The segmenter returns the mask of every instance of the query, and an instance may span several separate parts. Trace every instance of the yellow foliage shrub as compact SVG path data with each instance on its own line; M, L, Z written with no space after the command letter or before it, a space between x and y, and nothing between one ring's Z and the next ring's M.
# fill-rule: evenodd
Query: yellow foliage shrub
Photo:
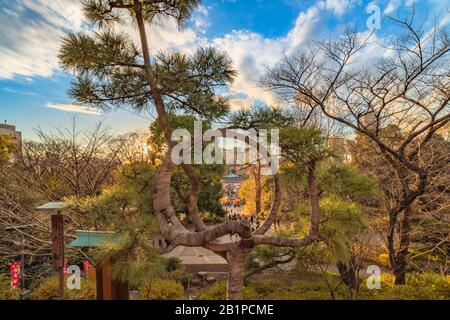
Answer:
M10 285L10 281L8 278L4 277L0 277L0 300L18 300L20 297L20 289L11 289Z
M174 280L166 279L155 279L149 284L141 286L139 292L139 299L144 300L178 300L184 298L184 288L180 282Z
M58 276L54 276L46 278L42 281L36 289L32 291L32 300L54 300L59 299L59 281ZM84 278L81 278L81 289L73 289L71 290L65 287L64 294L64 298L67 300L91 300L96 299L96 290L95 283L91 282Z
M387 253L383 253L379 255L377 261L379 264L385 267L389 267L390 265L389 259L389 255Z
M227 284L224 282L217 282L209 288L204 291L198 298L200 300L225 300L226 298L227 288ZM243 298L246 300L254 300L258 299L258 295L253 288L249 287L244 287L243 292Z
M394 285L392 275L388 274L383 274L381 277L381 289L377 290L368 290L365 286L364 282L362 283L361 298L366 299L389 300L450 300L450 276L444 276L439 274L427 272L428 273L412 273L407 275L406 285Z

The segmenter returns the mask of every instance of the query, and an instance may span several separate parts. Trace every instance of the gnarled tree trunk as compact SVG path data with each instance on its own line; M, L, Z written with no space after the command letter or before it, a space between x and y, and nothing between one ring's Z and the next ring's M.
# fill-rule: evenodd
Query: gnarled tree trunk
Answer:
M338 269L340 277L343 283L349 287L351 289L357 289L359 285L359 271L355 264L355 258L352 254L349 261L347 262L338 262L336 265Z
M179 245L190 246L203 246L225 257L228 262L228 281L227 298L231 300L243 300L244 265L246 259L256 244L271 244L282 246L302 247L310 244L317 239L318 221L318 201L316 210L312 210L311 232L302 239L289 239L278 237L268 237L264 236L275 220L281 201L281 188L278 174L273 171L274 197L270 211L264 223L253 233L249 225L239 221L229 221L208 229L199 216L197 205L199 186L198 180L191 165L183 164L182 166L191 183L191 191L188 204L188 211L196 227L196 232L192 232L186 229L175 214L170 197L170 183L175 166L171 158L171 151L174 144L171 140L172 130L165 108L164 101L153 73L142 11L142 5L136 1L132 7L135 13L144 57L144 68L148 82L152 90L152 96L158 116L158 121L162 128L168 144L168 149L154 180L154 198L153 203L154 213L162 235L169 241L168 251ZM232 243L220 243L214 241L227 234L238 234L241 239ZM317 193L314 176L313 192ZM314 175L314 166L312 166L310 175ZM245 135L239 139L246 141ZM258 151L262 147L258 144Z
M308 183L308 193L310 205L311 215L311 223L310 236L318 236L318 231L320 220L319 194L315 172L316 163L313 161L311 161L308 166L307 185Z
M409 206L404 210L402 218L400 222L400 231L399 248L393 254L395 255L393 259L394 263L392 267L394 275L394 284L398 285L402 285L406 283L407 263L407 258L410 242L410 228L409 217L411 213L411 207Z
M227 300L243 300L243 291L244 277L245 271L244 269L245 265L245 261L249 254L252 249L244 249L236 248L227 252L226 256L228 264L228 272L227 295Z

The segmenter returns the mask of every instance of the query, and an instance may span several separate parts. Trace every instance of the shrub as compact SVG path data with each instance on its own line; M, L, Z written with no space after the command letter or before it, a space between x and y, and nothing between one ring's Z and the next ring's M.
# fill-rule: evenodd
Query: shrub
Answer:
M296 299L315 300L327 300L331 299L330 293L323 279L316 281L304 280L300 280L294 281L292 287L292 291L299 297ZM339 296L337 292L335 296Z
M391 266L390 265L389 259L389 255L387 253L383 253L379 255L377 261L380 265L387 267Z
M288 290L280 290L275 292L274 292L267 296L265 299L274 300L300 300L305 299L299 293Z
M260 280L252 281L249 286L260 298L264 298L268 295L284 287L282 283L280 281L272 279L262 279L264 280Z
M139 294L139 299L144 300L178 300L184 298L184 289L181 283L177 281L168 279L155 279L149 284L144 285L140 287Z
M356 299L373 300L421 300L425 299L440 300L450 300L450 276L443 276L439 274L427 272L428 273L412 273L407 275L407 285L393 286L393 277L389 274L382 274L381 279L381 290L371 290L367 289L364 278L361 281L360 292ZM327 300L331 299L331 295L323 278L323 274L308 271L299 275L292 274L292 279L290 284L284 285L281 281L273 279L260 279L250 282L248 286L244 287L244 299L292 300ZM199 297L200 300L221 300L226 298L226 282L218 282L203 292ZM351 299L346 286L340 285L334 292L335 298L339 300ZM338 282L338 275L331 273L327 273L333 288Z
M182 266L182 262L180 258L178 257L170 257L165 260L166 270L169 272L171 272L181 268Z
M59 295L59 283L58 278L57 276L53 276L43 280L35 290L33 290L32 295L32 299L35 300L51 300L58 299Z
M227 284L224 282L217 282L209 288L204 291L198 298L200 300L225 300L226 298L227 288ZM243 293L243 298L246 300L254 300L258 299L258 295L253 288L244 286Z
M40 282L39 286L32 292L32 300L52 300L59 299L59 281L58 276L52 276L47 278ZM85 278L81 278L81 289L74 289L70 290L65 287L64 294L64 299L69 300L92 300L96 298L96 290L95 283L89 281Z
M366 299L389 300L450 300L450 276L443 276L439 274L428 272L423 273L412 273L407 275L406 285L393 285L393 277L389 274L382 275L381 280L381 289L377 290L368 290L363 281L361 288L361 298Z
M8 278L4 277L0 277L0 300L19 300L20 296L20 292L19 289L11 289L10 285L10 281Z
M288 284L284 284L280 281L273 279L268 279L253 281L250 286L258 296L258 299L281 300L319 300L332 299L324 281L320 274L306 271L299 277L294 276L294 278ZM339 297L339 293L335 294Z
M227 286L225 282L216 282L216 283L202 293L198 298L200 300L222 300L226 299L226 296Z

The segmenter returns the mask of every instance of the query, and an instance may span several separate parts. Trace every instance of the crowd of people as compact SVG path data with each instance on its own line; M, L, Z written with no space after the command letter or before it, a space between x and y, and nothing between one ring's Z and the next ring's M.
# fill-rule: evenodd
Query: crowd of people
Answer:
M253 231L259 228L264 220L264 216L260 214L256 214L244 215L242 211L242 207L244 204L239 197L238 192L238 187L233 185L229 185L224 188L224 194L225 196L223 204L227 212L227 216L228 220L237 220L241 221L243 220L247 221L250 225ZM274 224L275 228L279 225L279 219L277 219Z
M259 228L261 224L261 219L257 216L252 215L248 216L245 216L239 212L230 212L228 215L229 220L240 220L238 221L244 220L248 222L252 228L252 232L253 231Z

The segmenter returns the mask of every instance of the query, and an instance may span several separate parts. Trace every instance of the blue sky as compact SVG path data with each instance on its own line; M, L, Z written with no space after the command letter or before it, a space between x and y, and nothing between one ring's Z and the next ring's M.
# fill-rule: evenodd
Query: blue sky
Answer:
M310 41L336 36L348 25L357 27L360 32L368 32L366 22L371 13L366 12L368 4L376 5L383 15L397 15L411 9L412 0L377 0L373 1L351 0L205 0L184 30L178 30L173 22L168 22L164 25L153 26L148 30L153 50L180 50L188 52L199 46L215 46L227 50L240 74L230 91L234 109L249 105L251 101L260 100L274 104L273 97L256 86L255 81L264 73L265 67L275 64L285 53L291 54ZM99 114L82 106L76 106L67 93L72 78L60 70L56 58L60 37L69 30L80 31L91 28L82 17L79 0L20 0L14 1L0 0L0 19L2 26L0 37L0 121L15 124L27 140L34 137L33 128L51 128L70 125L73 116L77 116L79 129L89 129L101 120L115 132L120 133L148 127L152 117L149 113L137 114L122 110ZM438 16L442 23L447 24L449 20L449 2L440 0L418 0L416 4L416 10L420 16ZM375 31L374 41L385 41L396 31L383 19L381 28ZM371 51L365 54L365 58L382 55L381 49L373 47Z

